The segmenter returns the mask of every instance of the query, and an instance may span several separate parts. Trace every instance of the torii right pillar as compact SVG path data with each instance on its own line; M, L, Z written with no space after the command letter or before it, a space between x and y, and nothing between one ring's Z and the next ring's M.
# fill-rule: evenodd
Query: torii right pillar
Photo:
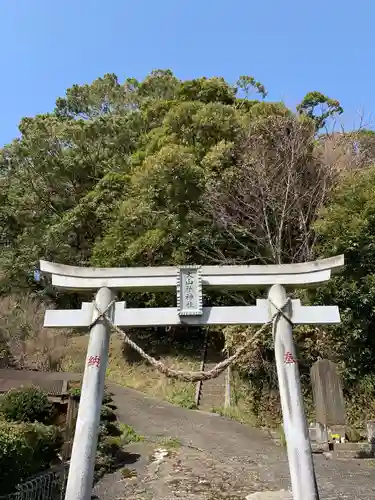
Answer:
M300 383L300 378L292 332L292 324L336 324L341 321L337 306L302 306L299 300L287 300L286 287L295 288L324 283L344 265L344 255L316 261L298 264L259 266L186 266L185 270L173 267L143 268L81 268L41 261L41 272L52 275L52 284L60 288L75 290L105 290L151 291L176 288L178 307L129 309L124 302L114 304L114 325L121 327L181 325L194 325L265 324L274 316L274 331L275 353L293 495L294 500L319 500ZM202 284L209 288L221 287L235 289L270 287L268 300L258 299L255 306L213 307L202 307ZM97 314L92 303L83 303L81 310L47 310L44 326L52 328L73 327L89 327ZM101 402L104 380L104 362L102 375L84 376L93 383L86 385L92 388L84 391L81 406L89 409L82 409L80 416L84 415L97 431L99 405L94 405L93 394L97 395L97 404ZM70 489L67 498L87 500L91 492L93 465L88 466L85 460L79 459L79 466L70 466L70 475L84 478L76 482L77 488ZM98 342L90 342L86 369L91 371L98 368L91 365L91 358L107 357L108 345L107 338L101 324L96 324L91 333L98 332ZM77 427L82 433L76 432L74 449L81 458L82 437L91 451L87 455L93 464L95 445L83 424ZM106 291L106 300L98 306L101 311L105 310L110 298ZM179 303L184 291L187 298L186 311ZM196 285L195 292L191 284L192 274ZM99 388L95 394L94 386Z
M275 355L283 419L284 430L286 441L293 496L293 500L319 500L319 496L314 467L311 445L304 408L303 396L301 391L300 376L292 331L293 311L293 302L288 300L285 288L278 284L271 287L268 294L272 316L281 310L283 314L276 315L273 326ZM317 323L322 322L317 318Z

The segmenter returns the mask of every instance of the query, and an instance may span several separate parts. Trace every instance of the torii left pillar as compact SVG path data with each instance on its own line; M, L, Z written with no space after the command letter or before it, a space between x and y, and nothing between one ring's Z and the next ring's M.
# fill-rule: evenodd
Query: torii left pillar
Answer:
M66 492L65 500L91 500L95 462L97 446L101 407L104 391L105 376L108 358L110 334L110 328L105 319L99 318L99 311L103 312L107 310L109 318L113 317L114 305L110 305L114 298L114 293L109 289L104 287L99 289L96 295L92 321L95 325L91 328L82 386L80 402L77 418Z

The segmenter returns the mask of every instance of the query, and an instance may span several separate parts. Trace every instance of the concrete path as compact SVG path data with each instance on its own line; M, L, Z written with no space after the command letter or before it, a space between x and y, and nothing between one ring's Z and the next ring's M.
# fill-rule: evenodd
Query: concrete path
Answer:
M276 444L261 430L251 428L215 415L198 411L187 410L146 396L136 391L109 384L109 388L114 395L114 400L118 408L119 419L135 428L140 434L151 437L161 435L177 438L185 445L205 451L221 463L226 462L228 467L235 466L243 470L243 474L248 475L256 469L263 489L277 490L289 488L289 475L285 450ZM375 462L361 459L328 459L318 454L315 459L317 478L321 500L373 500L375 496Z

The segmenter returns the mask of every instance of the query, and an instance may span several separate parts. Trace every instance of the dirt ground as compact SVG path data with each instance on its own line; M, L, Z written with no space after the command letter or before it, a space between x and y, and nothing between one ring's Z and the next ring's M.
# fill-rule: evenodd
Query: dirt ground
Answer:
M147 443L132 444L129 450L136 455L141 455L136 463L127 465L128 470L134 470L137 475L132 478L123 478L121 471L109 475L102 479L95 488L95 492L101 500L121 500L173 500L183 498L187 500L219 500L223 499L234 500L243 500L248 494L268 488L261 479L261 471L257 463L245 464L237 460L233 460L228 464L228 460L221 460L202 450L182 446L177 449L164 448L168 454L159 462L153 460L152 455L155 449L163 450L163 446Z
M145 441L128 445L129 462L126 466L126 475L135 477L125 477L118 471L103 478L96 486L94 491L100 500L174 500L182 498L186 500L244 500L247 495L260 491L289 489L290 483L285 449L275 444L266 433L212 414L184 409L146 397L138 392L113 386L112 389L120 420L134 427L136 431L145 437ZM373 500L375 496L375 461L362 459L335 459L317 455L314 459L321 500ZM158 450L160 457L159 463L153 456Z
M129 445L129 464L125 465L126 477L120 470L106 476L96 485L94 492L99 500L175 500L179 499L192 500L244 500L249 494L262 491L289 489L288 473L285 460L272 463L259 462L234 456L231 460L216 456L202 450L184 446L171 449L158 443L143 442ZM372 476L373 467L363 461L357 462L350 460L338 462L324 459L327 465L317 462L318 481L320 486L321 500L369 500L374 498L375 486ZM156 450L165 451L165 456L158 461L153 456ZM338 480L341 475L342 481Z

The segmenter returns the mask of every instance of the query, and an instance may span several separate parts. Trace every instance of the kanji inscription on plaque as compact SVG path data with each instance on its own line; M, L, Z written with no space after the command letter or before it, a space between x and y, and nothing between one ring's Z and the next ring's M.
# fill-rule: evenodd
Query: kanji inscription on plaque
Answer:
M179 316L202 315L203 312L202 307L202 281L201 277L200 266L186 266L179 269L177 279L177 305Z

